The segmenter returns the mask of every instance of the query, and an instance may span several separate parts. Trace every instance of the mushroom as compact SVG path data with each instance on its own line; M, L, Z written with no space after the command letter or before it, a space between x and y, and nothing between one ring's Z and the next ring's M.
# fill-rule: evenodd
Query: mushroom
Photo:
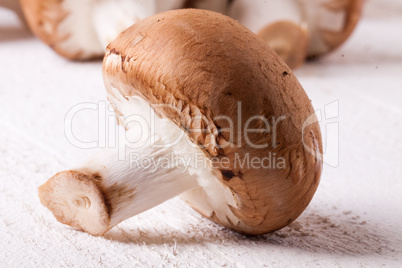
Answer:
M311 102L291 70L263 40L233 19L211 11L192 9L183 9L158 14L145 19L124 31L107 48L103 65L103 75L108 98L113 103L119 122L127 129L125 142L119 142L119 148L106 149L79 167L58 173L38 189L41 203L51 210L59 221L94 235L101 235L119 223L178 195L197 211L218 224L243 234L256 235L274 231L291 223L302 213L311 200L318 186L322 167L322 144L320 130Z
M229 15L255 32L274 48L289 65L292 69L302 65L306 58L314 58L327 53L335 49L345 42L353 31L360 17L364 0L319 0L315 1L307 0L286 0L276 1L272 0L268 1L250 0L234 0L229 11Z
M62 1L56 0L20 0L21 5L28 23L31 29L39 38L53 49L60 55L71 60L85 60L100 57L104 55L106 46L117 37L119 33L140 20L156 13L182 7L185 0L149 0L145 1L139 0L66 0Z

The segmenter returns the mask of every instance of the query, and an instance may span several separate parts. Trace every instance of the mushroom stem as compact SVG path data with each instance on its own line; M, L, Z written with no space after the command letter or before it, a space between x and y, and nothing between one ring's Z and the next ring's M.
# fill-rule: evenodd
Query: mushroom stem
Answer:
M58 220L71 226L81 229L94 235L101 235L117 224L127 219L151 208L184 192L198 186L197 176L189 171L184 163L182 155L178 155L175 146L159 148L152 146L145 146L140 148L105 149L93 157L79 168L58 173L39 189L40 201L53 212ZM123 159L121 153L121 149L125 150Z
M140 98L125 98L121 95L117 97L108 96L115 105L116 110L125 115L118 118L127 130L119 136L119 144L118 148L103 150L79 167L72 170L64 171L57 174L39 188L39 194L42 204L53 212L58 221L85 231L93 235L101 235L117 224L176 196L193 189L202 199L208 197L210 201L205 201L199 209L206 215L213 213L212 206L216 207L216 213L217 217L228 214L237 220L228 210L227 203L235 206L232 194L216 179L217 173L211 166L202 150L197 146L191 143L183 131L169 120L158 117L150 106ZM226 216L222 216L222 220L226 220Z
M118 159L119 152L113 150L109 152L102 152L87 162L83 170L91 170L91 175L101 174L101 187L110 209L110 225L114 226L123 221L158 205L186 191L198 186L197 178L194 174L190 174L181 158L175 151L174 147L162 148L156 148L147 146L144 148L126 148L126 157L122 160Z
M309 35L307 30L304 25L299 25L289 21L279 21L269 25L260 31L258 34L288 65L292 69L296 68L303 64L306 58L307 50L309 39Z
M230 211L228 205L236 206L232 193L216 178L220 172L214 169L202 150L190 142L184 132L170 120L158 117L151 106L139 97L127 98L120 95L108 96L114 104L116 111L124 115L118 118L120 122L128 130L119 136L119 144L118 148L104 149L78 168L58 173L47 182L39 188L39 196L43 205L52 211L58 221L94 235L102 235L114 226L127 219L185 192L190 192L201 199L206 199L198 207L199 211L208 216L214 214L224 223L228 216L234 223L238 220Z

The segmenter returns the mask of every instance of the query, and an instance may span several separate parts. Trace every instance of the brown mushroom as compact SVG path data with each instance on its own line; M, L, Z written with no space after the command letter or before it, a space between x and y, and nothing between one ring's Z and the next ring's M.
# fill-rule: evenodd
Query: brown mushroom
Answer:
M274 42L274 48L293 69L302 63L302 55L311 59L330 52L338 47L347 40L355 28L360 18L364 0L319 0L315 1L307 0L283 0L279 1L273 0L264 1L254 0L234 0L233 4L230 8L228 14L264 38L270 45ZM308 46L305 45L308 40Z
M311 200L318 186L322 167L322 147L320 131L311 102L291 70L264 41L233 19L211 11L188 9L165 12L145 19L126 30L108 46L104 60L103 73L108 97L113 104L120 121L127 130L130 143L124 143L117 149L111 149L100 153L78 168L58 173L39 189L40 201L52 211L60 222L79 228L94 235L101 235L120 222L180 194L189 205L206 217L228 228L244 234L256 235L274 231L291 223L302 213Z
M156 0L68 0L20 0L21 5L28 23L32 31L44 42L60 55L68 59L77 60L85 60L95 58L99 58L104 55L106 46L119 35L118 34L133 24L144 18L162 11L180 8L183 6L185 0L166 0L162 1Z

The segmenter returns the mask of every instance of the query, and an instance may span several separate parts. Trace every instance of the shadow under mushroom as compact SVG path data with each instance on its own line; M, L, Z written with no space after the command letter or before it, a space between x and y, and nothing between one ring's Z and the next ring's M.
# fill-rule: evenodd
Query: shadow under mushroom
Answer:
M163 245L167 244L190 245L198 244L206 242L221 245L239 245L246 247L249 245L265 247L269 245L270 249L277 248L290 248L315 253L350 256L380 255L386 252L396 251L389 244L386 238L381 236L378 232L378 228L349 211L346 211L337 215L327 215L321 212L307 211L297 221L282 229L274 233L258 236L244 236L223 228L211 222L205 226L205 221L195 226L189 225L189 230L177 230L171 229L159 231L156 228L152 229L138 228L135 230L125 230L121 228L117 228L112 230L105 235L106 239L123 243L127 243L153 245ZM218 227L220 231L213 230Z

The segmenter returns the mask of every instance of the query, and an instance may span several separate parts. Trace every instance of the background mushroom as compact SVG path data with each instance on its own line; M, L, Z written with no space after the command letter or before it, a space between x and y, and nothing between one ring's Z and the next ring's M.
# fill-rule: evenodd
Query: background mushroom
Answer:
M83 1L73 0L64 1L46 0L20 0L25 16L32 31L59 54L69 59L78 60L85 60L102 56L105 48L120 32L142 19L159 12L186 7L212 10L228 15L242 23L263 38L285 61L292 68L298 67L308 58L313 58L329 52L340 46L352 33L360 17L364 0L321 0L317 1L301 0L268 1L250 0L164 0L141 1L137 0L120 0L116 1L108 0Z
M322 166L322 148L320 131L311 102L290 69L265 42L233 19L211 11L188 9L162 13L143 20L129 28L108 46L103 65L103 75L108 97L113 104L120 123L126 128L128 143L121 143L119 148L105 150L77 168L59 173L38 189L42 204L49 208L60 222L76 227L94 235L101 235L120 222L180 194L185 201L204 216L226 227L241 233L255 235L270 232L288 225L300 215L312 199L319 182ZM282 165L264 166L260 161L269 157L283 160Z
M302 64L307 57L312 58L322 55L331 51L340 46L352 33L360 17L363 4L363 0L320 0L316 1L306 0L258 1L260 0L234 0L233 4L230 6L229 15L255 32L274 48L289 65L291 68L295 68Z
M139 0L66 0L62 1L54 0L20 0L21 5L28 23L32 31L43 41L63 57L74 60L83 60L100 57L104 54L105 48L119 33L140 20L156 13L182 7L185 0L149 0L145 1Z

